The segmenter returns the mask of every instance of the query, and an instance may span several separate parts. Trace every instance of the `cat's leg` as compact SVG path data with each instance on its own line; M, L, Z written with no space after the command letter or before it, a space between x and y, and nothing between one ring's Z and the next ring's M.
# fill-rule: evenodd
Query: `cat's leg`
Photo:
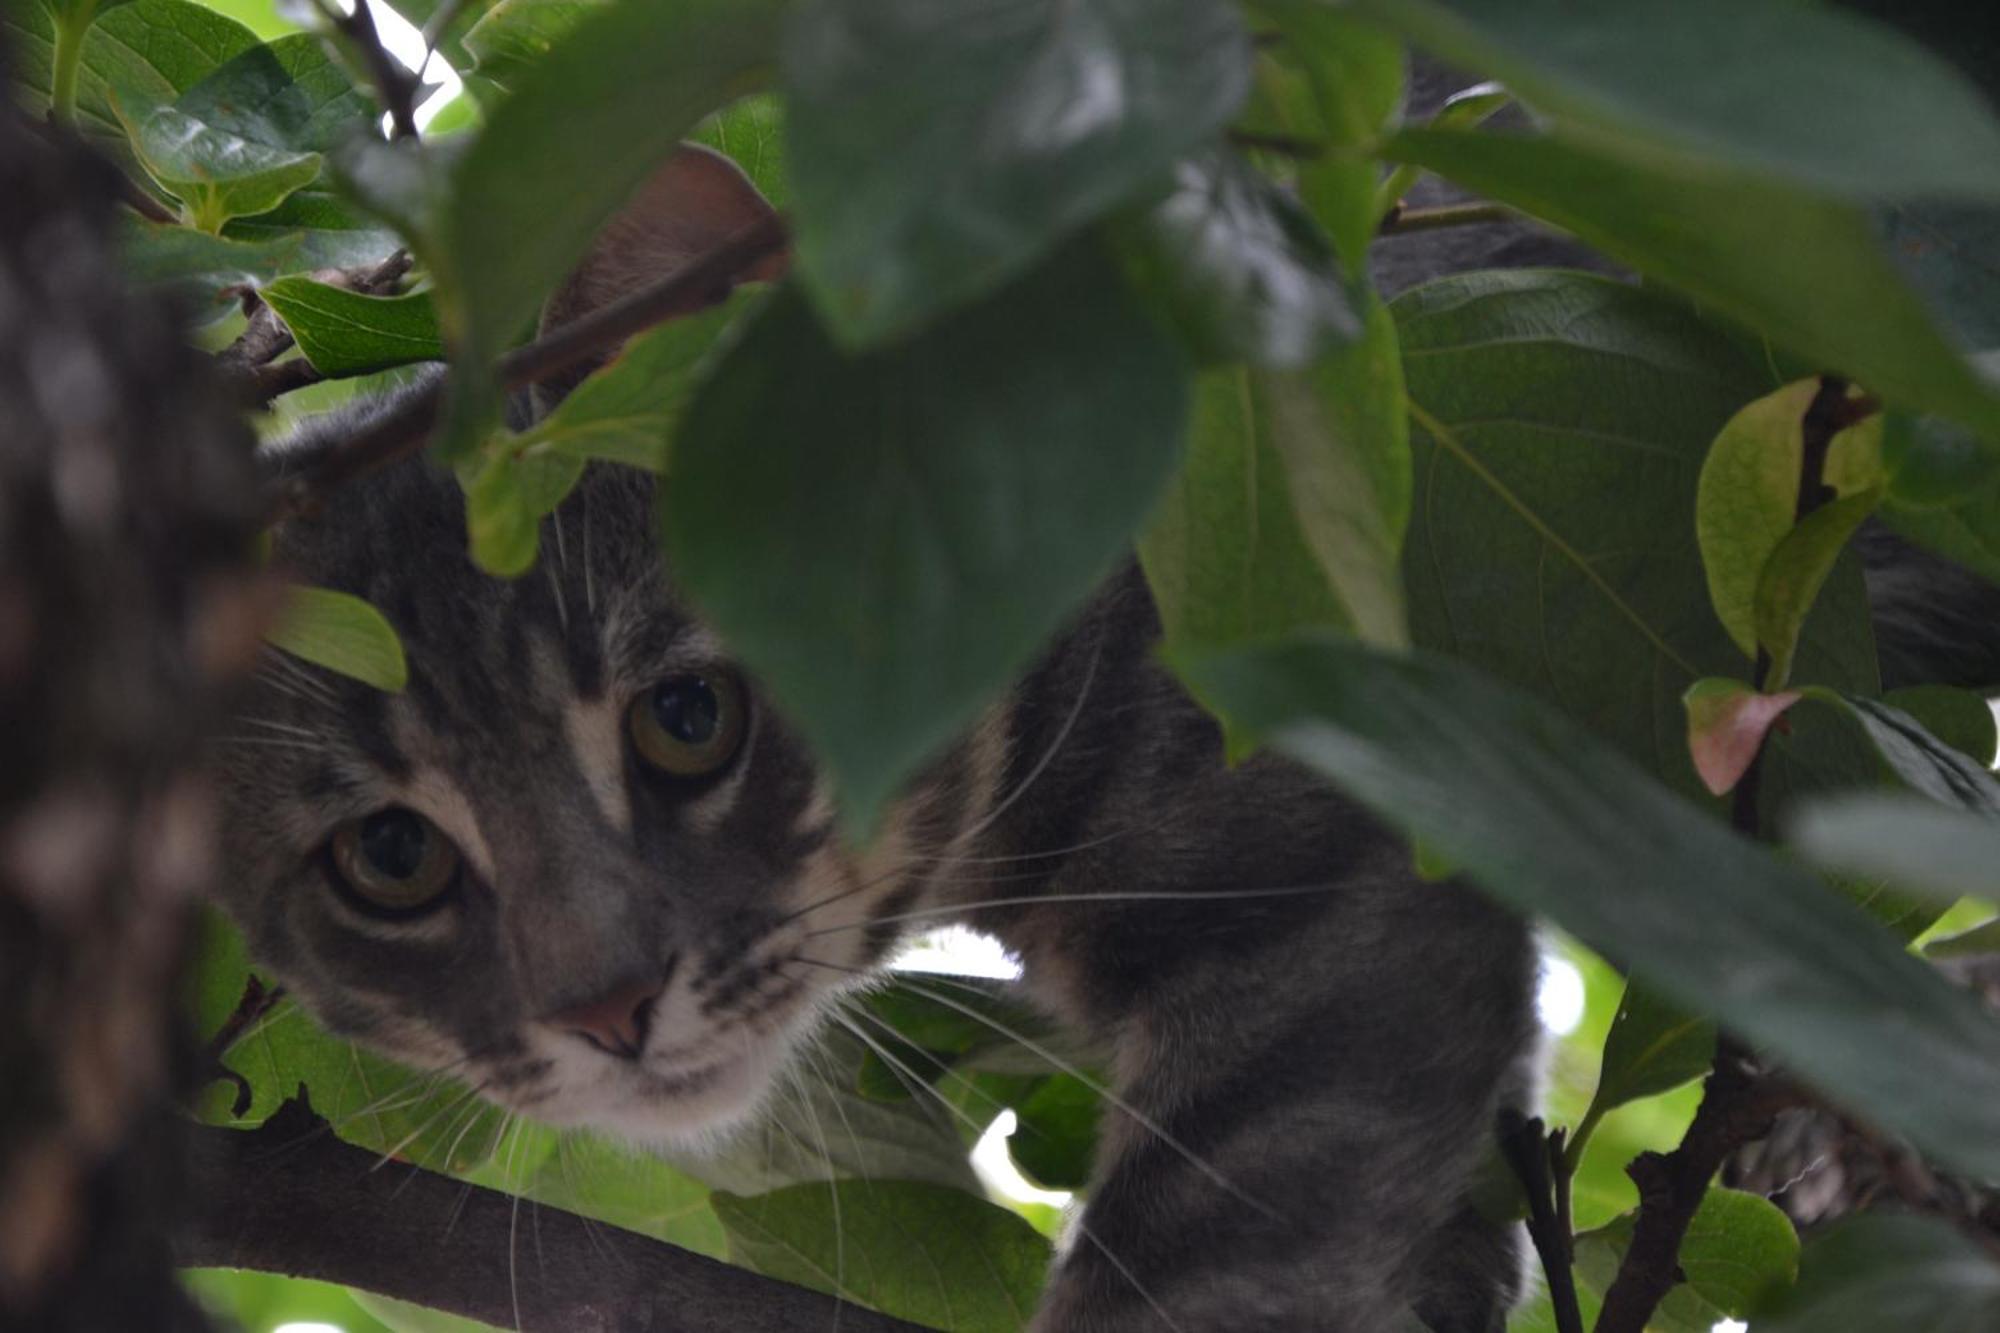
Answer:
M1406 1311L1421 1309L1439 1333L1485 1333L1497 1326L1519 1276L1511 1235L1464 1213L1465 1190L1486 1149L1499 1099L1515 1087L1529 1037L1532 954L1523 927L1462 889L1400 881L1352 885L1306 923L1289 917L1265 937L1245 942L1238 921L1226 925L1232 944L1133 994L1116 1028L1117 1091L1129 1110L1108 1110L1093 1196L1034 1327L1040 1333L1237 1329L1378 1333L1409 1327Z

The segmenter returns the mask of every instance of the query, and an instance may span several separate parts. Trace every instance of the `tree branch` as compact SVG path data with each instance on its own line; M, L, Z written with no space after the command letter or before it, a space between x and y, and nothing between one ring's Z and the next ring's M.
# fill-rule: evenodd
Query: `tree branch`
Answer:
M1398 202L1384 217L1378 228L1378 235L1393 236L1453 227L1515 221L1519 215L1512 209L1497 203L1480 201L1409 209Z
M521 1202L512 1196L406 1166L374 1171L376 1155L341 1142L303 1102L294 1100L254 1131L199 1128L192 1132L190 1213L174 1244L181 1265L239 1267L335 1282L527 1333L761 1333L839 1325L851 1333L908 1333L918 1326L557 1209Z
M784 247L787 229L776 216L760 220L656 282L507 354L499 364L500 377L507 388L518 388L550 377L686 309L690 299L727 290L737 276ZM324 495L349 480L416 453L434 428L449 383L440 381L405 398L353 436L270 484L265 497L265 516L270 522L311 510Z
M1801 1101L1800 1092L1787 1081L1755 1071L1746 1054L1725 1037L1705 1086L1702 1102L1679 1146L1671 1154L1641 1153L1626 1169L1639 1188L1641 1203L1630 1246L1602 1306L1594 1333L1642 1333L1658 1304L1683 1277L1677 1261L1681 1242L1716 1172L1735 1150L1767 1133L1778 1112Z

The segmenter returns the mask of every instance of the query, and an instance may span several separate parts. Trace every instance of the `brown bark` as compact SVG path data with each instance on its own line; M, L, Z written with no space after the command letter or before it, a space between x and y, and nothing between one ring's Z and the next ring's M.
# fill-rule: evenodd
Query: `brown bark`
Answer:
M165 310L125 291L116 279L110 221L122 187L118 173L61 134L33 130L9 99L0 101L0 702L0 1325L34 1329L197 1326L173 1279L162 1224L174 1127L168 1104L176 1051L175 983L208 860L208 803L188 768L192 743L229 677L256 647L262 599L249 565L255 512L248 439L218 402Z

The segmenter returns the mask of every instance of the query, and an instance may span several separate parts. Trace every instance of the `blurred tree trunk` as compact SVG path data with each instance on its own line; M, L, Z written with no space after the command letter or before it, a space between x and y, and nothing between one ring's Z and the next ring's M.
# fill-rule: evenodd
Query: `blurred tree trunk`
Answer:
M228 678L256 652L262 601L251 567L254 506L248 438L209 391L205 364L183 345L167 312L121 287L114 260L118 176L104 162L0 100L0 1329L196 1328L202 1322L171 1274L167 1224L179 1154L170 1096L188 1066L174 990L209 862L210 818L190 753Z

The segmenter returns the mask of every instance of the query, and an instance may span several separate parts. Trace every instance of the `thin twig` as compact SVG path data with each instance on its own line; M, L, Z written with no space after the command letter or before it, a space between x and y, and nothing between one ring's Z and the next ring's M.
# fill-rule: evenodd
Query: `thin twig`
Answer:
M1540 1118L1523 1119L1509 1112L1500 1124L1499 1143L1522 1186L1529 1206L1528 1231L1544 1270L1551 1307L1559 1333L1584 1333L1572 1268L1573 1259L1567 1186L1560 1129L1548 1135Z
M349 41L362 61L384 109L390 118L393 137L416 138L419 133L415 120L415 96L422 86L420 74L407 68L386 49L377 30L368 0L354 0L352 12L344 15L328 0L314 0L316 8L331 27Z
M784 248L787 228L776 215L757 221L660 280L508 354L499 363L499 378L508 389L542 381L688 308L691 299L725 292L737 276ZM307 512L330 491L349 480L416 453L435 426L449 383L443 380L409 395L353 436L272 483L264 498L267 522Z
M1519 214L1504 205L1491 202L1479 201L1419 208L1408 208L1399 203L1386 214L1378 228L1378 235L1390 236L1462 226L1507 222L1517 220Z

